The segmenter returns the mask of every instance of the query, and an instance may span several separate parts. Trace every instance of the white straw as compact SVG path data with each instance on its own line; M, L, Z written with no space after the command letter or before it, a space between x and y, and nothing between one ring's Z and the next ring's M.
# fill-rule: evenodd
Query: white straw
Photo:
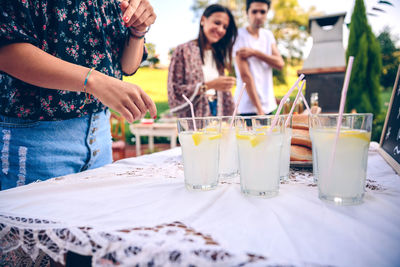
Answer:
M195 117L193 105L191 101L183 94L182 96L189 105L190 105L192 117L194 129L195 132L197 132L196 122L195 121Z
M282 109L283 105L296 87L297 87L299 83L305 76L306 75L302 74L300 76L289 91L286 94L281 101L279 105L278 109L272 122L271 126L269 130L269 133L272 132L272 131L276 124L280 113Z
M307 101L302 92L302 90L300 90L300 94L302 98L304 105L305 103L306 108L308 111L311 116L311 111L310 106L309 106Z
M235 107L231 120L230 127L230 129L232 129L234 121L238 108L239 105L243 94L245 90L246 84L247 83L243 83L242 86L239 96L238 100Z
M329 164L328 175L332 172L332 169L335 157L337 144L338 142L341 127L343 115L346 99L348 88L349 83L351 74L354 57L350 55L346 73L345 79L342 91L340 105L338 117L337 122L337 127L331 156Z
M294 110L296 104L305 84L305 80L304 79L301 85L301 88L298 88L299 90L293 103L292 106L285 123L285 127L287 127L288 123L289 123L290 117L292 114Z

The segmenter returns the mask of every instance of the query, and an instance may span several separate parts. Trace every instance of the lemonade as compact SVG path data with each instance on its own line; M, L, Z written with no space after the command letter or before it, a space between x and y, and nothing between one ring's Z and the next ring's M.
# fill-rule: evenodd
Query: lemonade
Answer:
M290 128L286 128L285 131L281 156L281 158L280 165L281 163L280 172L280 179L283 180L287 180L289 179L290 165L290 151L291 147L292 129Z
M318 181L318 171L316 155L316 150L314 145L312 147L312 157L313 175L313 182L316 184ZM312 131L313 130L309 130L309 133L311 141L314 144L313 138Z
M225 125L225 127L223 123L221 131L222 135L220 147L219 174L220 180L228 179L233 177L238 174L238 156L236 138L236 132L234 127L230 130L229 125Z
M364 194L368 153L369 144L371 136L371 133L365 130L353 129L342 127L339 137L336 149L336 156L330 170L330 163L336 132L336 128L327 128L311 129L312 135L313 147L315 146L317 165L319 195L321 199L332 201L338 204L353 204L361 202Z
M283 134L280 130L269 133L267 130L257 130L253 131L239 131L236 136L238 145L239 163L241 186L242 193L252 195L267 197L271 197L278 194L280 179L280 158L283 139Z
M192 131L179 132L179 140L182 149L184 170L185 184L188 189L197 190L207 190L215 188L218 183L219 148L221 137L220 133L213 131L200 131L196 132Z

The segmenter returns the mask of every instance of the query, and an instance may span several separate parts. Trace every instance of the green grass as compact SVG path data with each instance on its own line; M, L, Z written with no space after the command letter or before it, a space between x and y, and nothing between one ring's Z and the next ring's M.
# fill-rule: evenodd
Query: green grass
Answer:
M123 80L127 82L133 83L139 86L152 98L154 102L168 102L167 89L167 83L168 69L154 69L145 67L139 69L135 75L128 77L124 75Z
M390 99L392 94L392 91L390 90L386 90L381 92L381 106L382 112L384 112L386 113L390 103Z
M156 69L145 67L144 68L140 68L136 74L130 77L124 76L123 80L138 85L152 98L154 102L163 103L168 103L167 88L168 69ZM296 81L297 77L296 71L302 67L291 67L289 66L287 71L288 75L287 80L287 85L274 86L274 91L275 95L279 98L283 97L292 84ZM297 95L297 90L295 90L292 95L293 96ZM235 93L235 88L233 88L231 93ZM165 106L159 106L163 109Z

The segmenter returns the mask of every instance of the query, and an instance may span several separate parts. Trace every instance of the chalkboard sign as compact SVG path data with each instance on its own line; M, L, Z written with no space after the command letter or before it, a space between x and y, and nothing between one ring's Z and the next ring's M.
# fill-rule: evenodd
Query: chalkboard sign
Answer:
M400 71L400 66L399 66L396 79L394 85L390 103L381 137L379 151L385 159L394 169L400 175L400 85L399 81Z

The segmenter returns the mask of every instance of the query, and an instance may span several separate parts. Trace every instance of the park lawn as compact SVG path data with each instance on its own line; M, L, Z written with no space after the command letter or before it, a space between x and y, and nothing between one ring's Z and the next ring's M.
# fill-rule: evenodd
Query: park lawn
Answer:
M157 69L145 67L140 68L136 74L130 77L124 76L124 81L130 82L138 85L155 101L160 114L168 109L167 83L168 69ZM294 67L289 66L287 70L288 75L287 78L287 85L274 85L274 92L277 98L282 98L290 87L296 81L297 77L297 70L301 68L300 66ZM383 111L387 109L387 104L390 100L391 92L389 91L384 91L381 95L382 107ZM295 89L291 95L291 99L295 97L297 93L297 89ZM236 88L233 88L232 93L234 93Z
M168 69L157 69L145 67L141 67L133 76L124 76L123 80L140 86L153 100L155 102L168 102L167 91L167 83Z
M168 102L167 89L167 85L168 69L157 69L144 67L139 69L135 75L129 77L124 75L124 81L125 81L139 85L155 102ZM283 97L292 84L296 81L297 77L296 68L290 67L288 69L287 85L274 86L274 91L275 95L279 98ZM292 94L294 97L297 93L296 89ZM232 93L235 93L235 88L233 88Z

